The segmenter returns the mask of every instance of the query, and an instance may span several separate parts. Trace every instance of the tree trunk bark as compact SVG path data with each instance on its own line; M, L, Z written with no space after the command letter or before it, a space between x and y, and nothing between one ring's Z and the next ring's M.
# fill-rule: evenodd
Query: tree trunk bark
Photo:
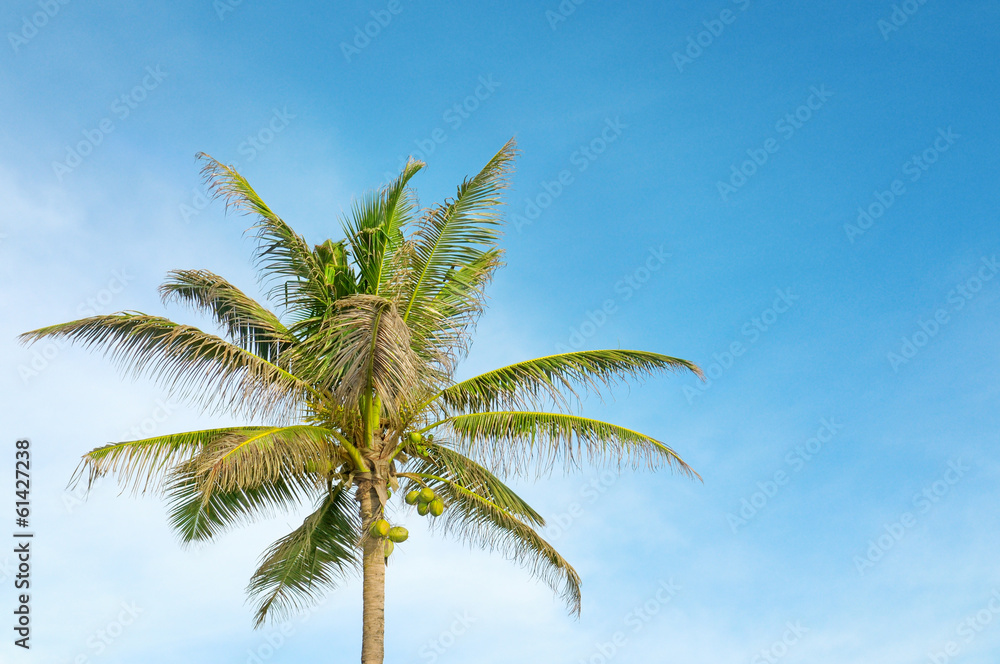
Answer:
M363 552L363 636L361 660L362 664L383 664L384 656L384 642L385 560L382 540L368 536L372 523L381 516L381 505L374 489L370 484L366 487L359 487L358 492L364 537Z

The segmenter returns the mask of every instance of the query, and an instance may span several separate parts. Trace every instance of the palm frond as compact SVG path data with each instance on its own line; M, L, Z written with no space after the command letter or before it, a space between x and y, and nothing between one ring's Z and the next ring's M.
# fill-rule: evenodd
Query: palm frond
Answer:
M225 165L204 153L199 153L197 157L205 162L202 171L205 181L213 195L224 200L227 209L233 209L256 217L256 223L251 229L257 242L256 263L270 279L277 282L268 297L283 296L284 306L294 311L307 310L315 307L317 302L325 301L328 297L324 284L323 271L316 257L303 237L295 232L289 225L270 209L244 177L230 166Z
M316 511L306 517L302 525L273 544L262 558L262 563L253 576L247 590L256 607L256 627L261 626L268 617L279 619L315 603L324 591L333 588L360 567L356 545L360 538L360 519L354 513L347 491L339 488L323 497Z
M459 266L448 271L435 297L425 303L417 322L422 322L422 333L416 337L419 342L415 349L423 356L432 357L447 354L447 361L443 366L444 372L450 372L456 361L465 355L469 344L469 330L482 312L486 289L496 269L502 265L502 250L494 249L485 252L466 266Z
M434 335L446 327L447 320L442 311L434 306L434 301L459 270L468 269L477 273L472 282L483 284L499 262L497 244L500 234L499 194L506 185L506 179L511 170L516 152L515 142L512 138L476 176L466 180L460 185L454 198L433 209L424 217L413 241L408 278L402 289L402 316L413 332L418 352L426 346L434 344ZM481 308L481 292L476 288L467 291L470 297L463 308L463 318L473 317ZM492 255L491 260L483 261L486 255Z
M483 459L487 466L501 469L505 473L524 475L532 468L537 473L547 473L560 461L566 471L578 469L585 463L597 466L611 462L619 468L649 468L672 467L689 476L696 476L693 470L667 445L647 435L616 425L592 419L560 413L508 411L457 415L443 421L454 434L458 451Z
M353 256L363 280L362 292L372 295L382 295L384 289L395 277L395 256L404 242L402 230L411 221L415 203L413 195L407 187L409 180L426 164L410 159L398 177L379 191L368 194L353 206L351 217L343 222L345 234L351 243Z
M145 373L161 383L171 394L201 405L205 410L228 411L243 414L250 418L261 416L289 417L297 412L303 400L314 391L310 385L289 372L242 348L191 326L179 324L164 318L133 312L97 316L43 328L22 334L19 338L24 343L31 343L45 338L62 337L81 342L88 349L98 348L127 374L136 377Z
M206 270L175 270L168 273L167 280L159 288L164 303L175 300L187 303L195 308L209 313L225 332L231 342L276 365L280 354L296 341L278 317L222 277Z
M701 377L701 370L691 362L655 353L629 350L590 350L565 353L520 362L467 379L448 387L440 393L440 400L455 412L515 409L537 407L548 400L565 407L567 394L578 398L576 388L600 394L602 388L609 388L627 379L641 379L661 372L687 370Z
M213 485L207 492L203 479L190 469L179 469L167 478L164 491L167 499L169 523L184 543L209 540L235 527L245 525L259 518L266 518L291 510L316 493L316 486L299 476L280 477L272 481L265 481L249 487L239 487L228 490Z
M137 493L160 490L163 480L169 471L190 460L216 441L235 435L251 435L254 431L265 427L230 427L171 434L132 441L112 443L99 447L84 455L70 481L70 486L75 488L85 477L88 491L97 479L113 473L122 487Z
M435 521L431 526L472 545L499 552L507 558L519 564L545 583L566 602L572 614L578 616L581 608L581 579L573 567L546 541L530 526L491 500L445 477L426 477L422 480L446 501L447 508L443 517Z
M545 526L545 520L525 501L491 472L471 459L445 445L434 443L425 443L426 451L422 456L416 456L406 467L408 472L423 476L434 477L451 482L487 499L501 509L534 526Z
M411 349L409 332L391 300L371 295L356 295L337 301L335 311L325 323L324 329L294 351L297 370L323 389L331 391L338 403L346 406L357 405L365 395L376 395L385 407L393 409L407 396L421 375L420 362Z
M283 477L297 476L323 469L327 470L339 463L342 457L334 442L336 438L331 430L311 425L293 425L281 427L261 427L251 432L236 433L218 438L191 460L188 470L203 483L202 491L206 498L214 488L228 492L276 481Z

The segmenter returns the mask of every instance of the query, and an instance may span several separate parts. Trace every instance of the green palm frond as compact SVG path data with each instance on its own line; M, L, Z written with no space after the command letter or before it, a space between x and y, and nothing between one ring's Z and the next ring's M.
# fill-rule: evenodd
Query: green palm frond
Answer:
M576 388L600 394L602 388L609 388L628 378L639 379L662 372L687 370L700 377L702 371L691 362L651 352L624 350L590 350L559 354L512 364L454 384L441 392L440 399L451 410L461 412L536 407L547 400L566 406L565 395L577 396Z
M198 153L198 158L204 161L202 174L213 195L224 200L227 208L257 217L256 224L251 228L257 241L256 260L258 266L276 283L268 297L282 296L285 307L297 312L314 308L317 302L328 299L328 293L324 287L323 270L304 238L269 208L243 176L230 166L225 165L204 153Z
M494 502L446 478L422 477L423 481L444 498L447 505L445 515L432 524L432 528L441 528L443 532L472 545L499 552L507 558L519 564L545 583L564 599L573 615L579 616L581 605L581 579L573 567L546 541L530 526Z
M360 539L360 520L346 490L338 489L322 498L316 511L306 518L301 526L273 544L262 558L262 563L250 581L248 592L256 607L256 627L262 625L268 617L279 619L315 603L324 591L334 587L359 568L357 543Z
M206 497L214 487L226 491L251 488L286 477L297 476L323 469L328 470L342 458L334 443L336 439L333 432L321 427L309 425L293 425L281 427L261 427L251 432L234 433L215 440L190 461L188 469L205 485L202 490Z
M84 455L70 481L70 487L77 486L85 477L88 490L97 479L110 474L115 474L120 485L135 492L158 491L162 488L162 482L168 471L192 459L214 442L233 435L252 435L253 431L268 429L265 427L230 427L164 435L145 439L108 444L97 448Z
M359 289L358 278L351 267L346 241L342 240L337 242L328 239L323 243L314 247L314 253L323 277L323 283L318 287L323 293L322 297L309 295L298 299L289 316L293 322L288 329L297 340L307 339L323 333L323 327L333 311L336 301L357 294ZM300 286L287 281L283 287L282 300L288 303L290 299L287 289L291 285L293 291Z
M486 251L478 258L465 266L459 266L446 272L445 279L433 300L425 304L422 318L427 321L435 321L434 328L427 330L419 337L422 354L428 356L439 349L449 349L450 362L445 365L445 369L449 369L457 358L464 356L469 344L468 330L482 312L486 289L496 269L503 265L501 249Z
M487 499L498 507L531 525L540 527L545 525L544 519L525 501L491 472L471 459L444 445L431 443L426 443L426 452L421 456L415 457L412 463L407 465L407 471L422 477L434 477L442 481L448 481Z
M316 304L323 309L318 309L316 313L325 313L332 301L357 293L359 288L356 277L350 266L346 240L335 241L328 239L323 243L314 247L314 254L324 276L326 286L331 292L331 300L317 300Z
M193 471L180 469L168 477L164 490L168 506L168 521L183 543L209 540L235 527L248 524L259 518L266 518L292 510L308 498L314 498L317 492L315 484L300 476L293 475L259 483L251 487L243 487L227 490L214 486L207 491L204 483Z
M396 266L394 258L404 242L402 229L411 222L415 203L412 193L407 187L409 180L426 164L410 159L398 177L379 191L368 194L353 206L351 217L343 222L345 234L351 243L353 256L363 280L363 292L372 295L381 295L387 286L395 277Z
M156 379L173 395L199 404L206 410L226 410L251 417L268 416L288 417L294 415L305 398L315 391L310 385L287 371L240 347L193 327L176 323L167 319L135 312L121 312L114 314L97 316L43 328L22 334L19 338L23 343L32 343L45 338L61 337L80 342L88 349L98 348L124 371L134 377L144 373Z
M456 449L484 460L488 466L502 469L504 473L527 474L529 467L539 473L548 472L560 461L567 470L578 469L584 462L595 465L614 462L618 467L645 468L673 467L690 476L697 475L674 451L663 443L647 435L616 425L597 420L559 413L510 411L466 414L454 416L440 423L449 425L457 441Z
M196 308L209 313L225 332L231 342L276 365L281 353L297 341L275 315L222 277L206 270L175 270L168 273L167 280L159 288L164 303L174 300L182 301Z
M435 343L434 336L448 326L445 314L434 302L444 286L450 282L456 270L467 269L488 272L471 280L481 284L500 261L490 260L487 268L483 263L484 256L496 252L500 233L500 193L512 168L517 148L512 138L487 164L477 175L461 184L454 198L431 210L423 219L412 243L412 253L408 279L402 288L402 316L413 332L418 353ZM477 312L481 307L479 293L473 289L471 300L465 304ZM452 351L438 348L435 353Z

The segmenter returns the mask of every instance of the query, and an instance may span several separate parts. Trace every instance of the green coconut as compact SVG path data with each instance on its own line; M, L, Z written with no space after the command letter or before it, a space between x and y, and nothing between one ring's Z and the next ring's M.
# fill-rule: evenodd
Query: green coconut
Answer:
M442 500L438 498L436 498L429 503L429 508L430 512L434 517L438 517L443 513L444 509L444 504Z
M407 441L412 444L417 445L421 443L423 439L423 435L418 432L410 432L407 436Z
M374 537L383 538L387 536L391 531L391 525L384 519L379 519L372 524L371 533Z
M427 514L430 508L430 504L425 502L418 503L417 510L419 515L423 516Z
M435 499L435 494L433 490L427 487L424 488L419 491L419 500L422 502L428 503Z
M391 555L394 549L394 543L391 541L386 541L384 544L384 557L387 558Z
M412 490L406 494L404 499L407 504L413 505L420 501L420 490Z
M398 543L405 541L408 537L408 530L401 526L394 526L388 532L388 539L393 542Z

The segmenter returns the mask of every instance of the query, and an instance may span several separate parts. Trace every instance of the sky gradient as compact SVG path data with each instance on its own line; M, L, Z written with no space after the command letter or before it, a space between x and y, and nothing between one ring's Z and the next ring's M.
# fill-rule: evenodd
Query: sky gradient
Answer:
M97 313L137 310L207 325L189 310L161 305L155 289L170 268L209 268L258 296L243 219L206 199L194 155L202 151L238 167L272 208L313 243L341 236L338 220L355 198L396 172L409 154L429 163L413 181L423 205L442 200L514 135L522 151L507 199L506 257L461 376L570 348L633 347L697 361L711 378L667 377L617 391L613 402L587 401L584 411L651 434L673 446L704 478L588 470L516 486L550 522L545 532L584 577L583 617L574 621L549 591L504 559L428 535L416 521L388 569L387 662L554 662L993 663L1000 652L1000 502L999 188L1000 6L992 2L764 2L757 0L621 4L591 0L461 3L401 0L278 5L251 0L200 0L137 8L130 2L10 1L0 6L0 306L5 452L0 468L13 468L13 440L28 436L34 447L34 648L28 653L0 643L0 661L44 664L355 662L360 640L360 583L351 583L301 619L255 631L242 593L261 551L304 515L278 517L192 552L177 545L157 498L129 499L107 481L85 501L64 489L81 454L103 443L230 422L170 400L151 381L123 379L103 358L67 345L18 346L20 332ZM0 553L0 607L13 604L9 557Z

